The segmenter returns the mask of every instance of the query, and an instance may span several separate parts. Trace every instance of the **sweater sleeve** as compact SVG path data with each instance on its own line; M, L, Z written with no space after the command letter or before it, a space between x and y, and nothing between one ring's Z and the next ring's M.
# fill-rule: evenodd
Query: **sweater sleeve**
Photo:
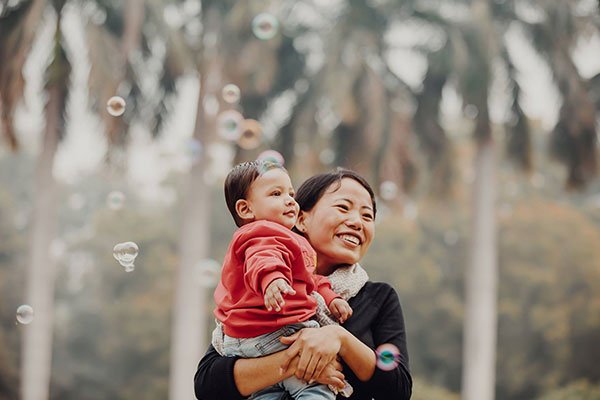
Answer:
M290 266L300 252L299 248L292 236L292 232L279 227L273 223L269 224L263 223L239 236L237 241L238 245L236 253L244 259L244 279L246 286L258 294L262 296L267 286L275 279L282 278L292 285L292 272Z
M220 356L211 345L199 364L194 377L194 389L197 400L220 400L224 399L241 400L247 398L240 394L235 383L233 373L234 365L239 357L228 357Z
M331 283L327 277L319 275L314 275L316 290L323 298L327 306L336 298L341 298L341 296L336 293L331 287Z
M384 399L409 400L412 392L412 380L409 368L409 363L403 314L398 296L394 289L387 284L382 284L387 293L381 306L377 317L374 322L372 329L374 342L376 347L385 343L390 343L394 345L399 349L400 355L400 360L398 366L394 369L390 371L386 371L376 368L374 373L370 380L365 383L373 394L376 400Z

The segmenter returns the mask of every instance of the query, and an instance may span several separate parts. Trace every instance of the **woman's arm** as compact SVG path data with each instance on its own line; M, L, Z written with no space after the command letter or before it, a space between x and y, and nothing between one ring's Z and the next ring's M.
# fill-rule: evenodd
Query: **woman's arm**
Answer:
M282 373L280 367L285 356L283 351L263 357L247 359L236 357L224 357L219 355L211 344L205 355L200 362L194 378L194 386L197 399L204 400L220 400L224 399L239 400L243 399L255 392L277 383L286 378L293 375L297 361L292 360L291 366L287 371Z
M390 371L375 368L372 376L365 384L375 399L387 399L392 398L400 400L409 400L412 392L412 379L410 374L406 336L403 314L398 296L394 289L389 284L379 283L377 293L374 298L383 299L379 303L379 311L372 324L371 329L375 347L388 343L395 345L400 351L398 366Z
M300 358L296 371L296 376L301 379L310 380L317 376L321 366L320 361L328 358L332 352L338 352L344 361L359 379L364 382L365 388L374 395L375 399L384 399L391 398L404 400L410 398L412 390L412 380L408 366L408 357L403 316L398 297L393 288L386 284L378 284L376 290L368 300L377 304L377 314L368 327L372 334L375 347L385 343L392 343L400 350L400 359L397 367L390 371L382 371L376 367L376 356L374 350L366 345L345 329L339 326L331 325L316 329L305 329L281 341L292 346L286 350L286 355L291 358L299 354ZM283 365L285 369L285 360Z

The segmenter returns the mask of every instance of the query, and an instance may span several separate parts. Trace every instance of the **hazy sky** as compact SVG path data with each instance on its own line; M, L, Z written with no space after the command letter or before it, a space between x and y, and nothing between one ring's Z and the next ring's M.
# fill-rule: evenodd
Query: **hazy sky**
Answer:
M71 100L68 107L69 121L67 135L59 150L54 170L56 177L63 181L74 182L100 166L104 158L106 143L102 135L99 118L90 111L86 93L86 84L90 66L85 51L83 31L78 18L72 13L67 12L64 19L64 27L70 48L73 67ZM189 165L189 159L181 156L192 133L199 85L195 77L181 79L178 85L179 93L174 113L166 125L166 133L159 142L152 142L143 126L133 126L129 178L146 197L171 201L174 195L160 185L170 168L185 170ZM511 29L506 39L509 50L519 71L519 81L523 89L523 107L530 118L541 120L545 128L550 129L556 122L558 107L558 96L548 69L517 29ZM36 152L39 138L44 125L43 107L44 99L40 96L42 85L42 75L51 45L54 16L48 15L24 72L27 79L25 105L17 112L17 128L27 151ZM436 36L418 26L405 23L393 25L387 40L394 43L389 54L390 68L413 88L418 88L426 69L426 63L423 57L410 49L413 45L426 43L435 45ZM600 72L600 36L596 35L581 41L573 55L582 76L589 77ZM503 90L505 83L498 79L492 89L492 98L490 102L493 120L497 122L506 119L507 97ZM460 98L452 89L444 91L442 108L447 117L459 117L461 110ZM230 156L224 148L215 149L223 154L216 158L224 160L225 169Z

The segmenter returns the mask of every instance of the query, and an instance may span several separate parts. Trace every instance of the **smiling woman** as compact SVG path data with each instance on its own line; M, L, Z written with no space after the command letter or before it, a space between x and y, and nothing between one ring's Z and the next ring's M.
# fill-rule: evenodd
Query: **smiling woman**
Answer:
M341 169L333 172L318 175L308 179L298 190L295 198L301 208L295 230L307 239L317 255L317 273L328 277L335 292L349 303L353 313L342 325L329 325L316 328L305 328L279 341L290 346L286 350L258 358L222 357L211 346L199 365L195 378L195 391L198 399L242 399L260 390L260 399L282 398L276 392L281 390L280 381L293 376L304 381L338 386L344 378L354 389L349 399L411 399L412 379L409 371L403 314L397 294L389 284L368 281L367 273L358 263L366 253L374 237L376 205L372 189L364 179L353 171ZM392 344L399 350L398 363L393 369L385 371L376 367L376 349L383 344ZM341 362L335 361L336 356Z

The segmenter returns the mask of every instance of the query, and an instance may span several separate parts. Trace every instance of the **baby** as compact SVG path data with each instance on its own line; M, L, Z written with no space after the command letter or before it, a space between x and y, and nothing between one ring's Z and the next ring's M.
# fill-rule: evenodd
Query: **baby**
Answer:
M278 338L288 336L305 327L319 327L315 317L317 303L311 293L316 290L325 301L331 313L342 323L352 314L352 310L346 301L333 291L327 278L316 274L316 253L305 238L291 231L298 217L299 207L294 198L294 191L288 174L281 165L270 162L253 161L240 164L232 168L225 181L225 196L227 205L238 227L230 243L223 265L221 279L214 293L216 306L214 314L222 326L224 334L223 343L214 343L216 350L221 347L224 356L259 357L282 350L286 347ZM252 399L279 399L282 391L286 391L295 399L335 399L335 395L326 385L308 384L293 376L274 386L253 394Z

